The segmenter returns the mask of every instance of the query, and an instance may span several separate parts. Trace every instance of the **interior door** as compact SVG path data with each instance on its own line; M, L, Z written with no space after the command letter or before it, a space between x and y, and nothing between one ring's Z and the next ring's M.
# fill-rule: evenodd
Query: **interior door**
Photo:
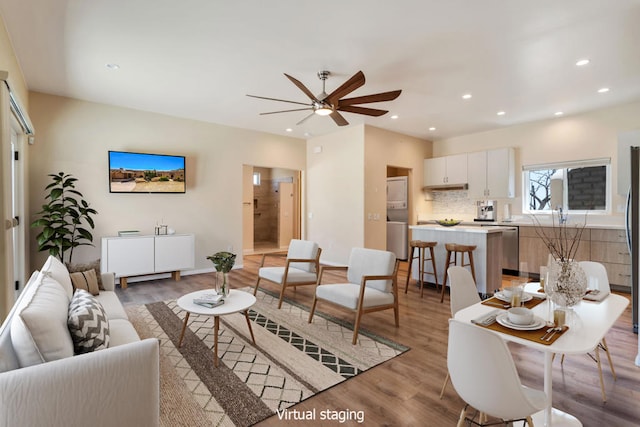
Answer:
M21 157L20 136L16 130L17 123L11 130L11 196L12 234L13 268L13 283L17 285L15 288L17 297L18 293L25 284L23 279L24 275L24 266L25 240L24 225L23 202L23 171Z

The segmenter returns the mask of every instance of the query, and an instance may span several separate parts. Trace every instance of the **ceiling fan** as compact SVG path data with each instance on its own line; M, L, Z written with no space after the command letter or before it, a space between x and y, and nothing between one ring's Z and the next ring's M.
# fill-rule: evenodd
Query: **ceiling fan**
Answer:
M254 98L278 101L302 105L307 108L301 108L261 113L263 115L297 111L312 110L311 114L299 121L297 125L301 124L314 115L330 116L338 126L344 126L350 124L339 112L347 112L372 116L381 116L387 113L387 110L375 109L355 105L395 100L400 94L402 90L398 90L350 98L342 98L365 84L365 77L362 71L359 71L330 94L325 93L325 83L330 74L329 71L324 70L317 73L318 77L322 82L322 92L316 96L300 81L285 73L284 75L302 91L312 101L308 103L251 95L246 95Z

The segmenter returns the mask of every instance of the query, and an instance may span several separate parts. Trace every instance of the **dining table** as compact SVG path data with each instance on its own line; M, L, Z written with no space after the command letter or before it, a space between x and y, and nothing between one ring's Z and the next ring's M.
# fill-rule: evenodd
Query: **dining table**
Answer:
M498 309L496 304L489 305L481 301L457 312L454 318L464 322L475 323L480 327L487 327L495 333L499 334L504 340L520 344L528 348L542 352L544 359L544 391L547 396L547 405L544 410L534 414L533 419L535 425L553 426L582 426L581 422L574 416L558 409L553 407L552 379L552 363L554 354L584 354L592 352L599 344L629 304L629 300L623 296L612 293L599 302L583 300L571 308L570 314L567 319L568 328L552 340L548 341L541 338L547 333L548 325L541 327L536 334L529 333L525 338L519 331L503 327L498 328L481 325L477 323L494 314L506 313L507 305ZM553 310L554 304L542 293L538 292L539 284L530 282L525 288L525 292L537 298L546 298L543 302L537 304L531 308L536 317L551 323L553 319Z

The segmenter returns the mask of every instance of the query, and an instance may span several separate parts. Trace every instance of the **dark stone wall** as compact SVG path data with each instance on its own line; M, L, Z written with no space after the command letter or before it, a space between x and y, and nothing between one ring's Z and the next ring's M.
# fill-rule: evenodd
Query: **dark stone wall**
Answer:
M568 210L604 210L606 207L606 166L594 166L596 167L573 168L568 171L568 178L567 184L569 189L568 194Z

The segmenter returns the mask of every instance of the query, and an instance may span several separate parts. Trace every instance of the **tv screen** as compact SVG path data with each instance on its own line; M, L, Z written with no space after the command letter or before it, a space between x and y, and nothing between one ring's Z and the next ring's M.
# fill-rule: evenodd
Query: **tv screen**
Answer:
M185 193L186 189L185 174L185 157L159 154L150 154L115 151L109 151L109 184L111 193Z

